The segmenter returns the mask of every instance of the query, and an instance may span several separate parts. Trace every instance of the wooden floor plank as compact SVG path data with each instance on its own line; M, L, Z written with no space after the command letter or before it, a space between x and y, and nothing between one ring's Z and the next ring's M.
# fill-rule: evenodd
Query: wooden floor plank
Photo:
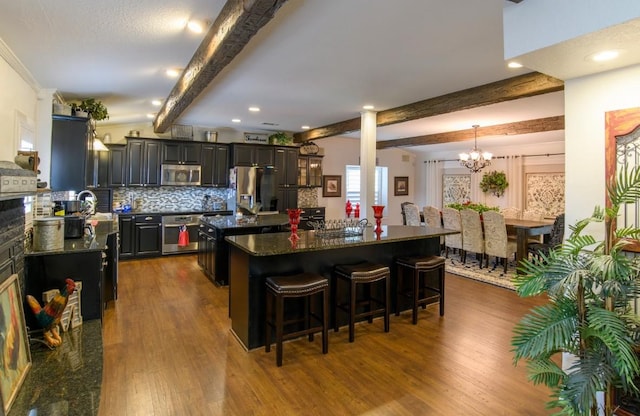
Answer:
M446 315L441 318L435 305L420 311L418 325L412 325L410 312L391 317L390 333L384 333L381 319L357 325L355 343L348 343L348 329L329 333L329 354L321 355L321 336L310 343L304 338L286 342L283 367L275 366L275 347L269 355L262 349L246 352L231 333L227 307L229 288L212 285L197 267L195 255L180 255L153 259L120 262L119 299L110 304L103 319L104 365L100 415L380 415L549 415L544 405L548 398L548 389L527 382L525 365L513 366L510 342L513 326L529 308L543 303L544 299L521 299L512 291L452 275L446 277Z

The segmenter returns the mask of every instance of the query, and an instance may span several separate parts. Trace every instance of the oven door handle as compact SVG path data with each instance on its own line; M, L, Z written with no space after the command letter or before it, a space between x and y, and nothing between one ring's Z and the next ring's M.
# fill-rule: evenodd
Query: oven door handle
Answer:
M164 224L164 227L167 228L177 228L182 226L183 225L187 226L188 227L193 227L199 225L197 224Z

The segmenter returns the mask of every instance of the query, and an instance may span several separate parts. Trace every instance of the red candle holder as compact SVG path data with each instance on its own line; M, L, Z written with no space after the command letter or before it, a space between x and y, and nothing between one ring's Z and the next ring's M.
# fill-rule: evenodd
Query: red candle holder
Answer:
M295 235L297 238L298 223L299 225L301 209L287 209L287 211L289 218L289 223L292 236Z
M386 206L378 205L373 205L372 208L374 212L374 217L376 221L376 230L375 228L376 233L380 232L382 231L381 226L381 220L383 216L383 211L385 207Z
M353 208L351 202L348 200L346 204L345 211L347 219L348 217L349 219Z

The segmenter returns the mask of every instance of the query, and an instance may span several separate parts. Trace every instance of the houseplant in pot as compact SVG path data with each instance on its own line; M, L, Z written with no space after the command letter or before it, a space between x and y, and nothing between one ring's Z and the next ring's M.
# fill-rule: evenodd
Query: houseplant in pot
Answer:
M539 259L525 260L520 269L525 274L513 279L519 296L533 296L546 293L550 303L535 308L515 326L512 341L514 349L514 363L526 360L530 379L535 384L543 383L551 388L553 400L548 403L549 408L560 408L563 415L597 415L599 408L607 416L614 414L615 388L626 394L638 394L638 387L633 380L640 375L640 364L636 353L640 339L640 319L630 308L630 303L640 296L640 257L626 255L624 249L629 243L629 239L639 239L640 229L635 227L615 227L620 208L640 198L640 169L634 168L628 171L624 170L606 187L610 205L604 209L596 207L591 216L570 227L571 235L564 243ZM604 239L600 241L586 233L588 226L597 223L604 224ZM571 364L563 368L556 363L560 353L572 357ZM604 392L604 403L599 405L596 396L597 392Z
M77 116L79 111L84 112L94 120L98 121L110 118L109 117L108 110L101 101L98 101L93 98L88 98L83 100L78 103L72 103L72 109Z
M491 192L496 196L499 197L504 194L505 190L509 185L504 172L492 171L484 174L480 183L480 188L484 193Z

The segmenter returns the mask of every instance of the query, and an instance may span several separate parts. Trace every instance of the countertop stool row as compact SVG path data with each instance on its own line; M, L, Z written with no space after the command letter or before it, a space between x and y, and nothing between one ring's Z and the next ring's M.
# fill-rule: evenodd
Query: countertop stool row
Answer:
M314 333L322 332L322 354L328 353L328 278L312 273L301 273L296 275L282 276L274 276L266 278L266 308L265 351L270 352L272 340L272 329L275 330L276 356L276 365L281 367L283 358L283 341L307 335L311 342L314 338ZM339 310L347 314L349 325L349 342L355 342L355 322L364 317L371 323L374 317L382 315L384 320L384 331L389 333L390 297L390 270L388 266L365 261L355 264L333 266L335 281L332 287L332 296L335 301L333 320L334 331L338 331L338 316ZM428 303L440 303L440 316L444 316L444 258L437 256L423 256L421 257L399 257L395 262L398 269L398 279L396 312L399 316L400 297L405 296L411 299L413 324L417 323L418 306L425 308ZM293 317L286 320L285 299L297 298L304 303L302 316ZM339 301L337 296L339 282L346 283L347 288L346 301ZM405 268L413 271L412 285L407 285L403 276ZM321 297L320 308L313 306ZM430 274L436 275L428 278Z

